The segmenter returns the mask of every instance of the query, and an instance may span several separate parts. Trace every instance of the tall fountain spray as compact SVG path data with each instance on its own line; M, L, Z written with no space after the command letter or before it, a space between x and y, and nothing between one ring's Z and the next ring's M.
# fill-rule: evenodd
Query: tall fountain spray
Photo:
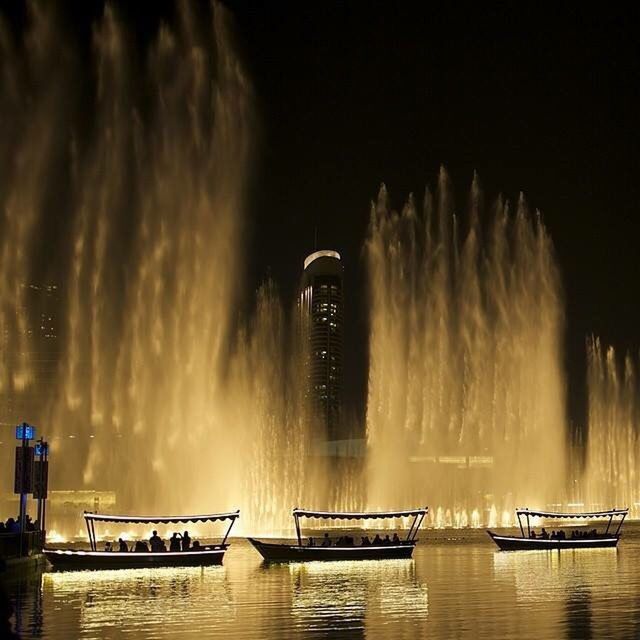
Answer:
M588 426L582 499L587 501L590 508L630 507L632 516L637 517L640 511L640 473L637 468L640 457L640 409L638 371L638 361L628 352L624 358L618 359L612 346L603 345L599 339L592 336L587 341L588 381Z
M23 291L35 279L55 276L62 292L59 315L64 321L58 340L59 355L54 384L50 380L36 418L52 443L52 488L84 487L116 490L119 510L156 511L224 510L243 506L243 530L263 533L285 525L291 507L304 501L304 462L309 440L299 368L300 350L272 284L259 291L253 319L238 321L242 271L244 213L254 131L252 91L233 46L228 14L220 5L197 8L184 1L178 4L175 28L162 24L148 46L140 42L124 19L108 4L94 28L90 51L93 70L82 93L71 78L86 62L60 25L52 8L29 7L29 29L23 41L16 42L8 29L0 29L0 128L0 202L3 214L0 241L0 335L16 337L0 342L0 394L12 398L29 391L34 369Z
M500 200L488 225L481 220L482 199L477 179L472 184L467 232L461 233L460 220L454 213L447 173L441 170L435 197L427 192L421 213L411 197L400 214L391 210L384 185L372 209L367 248L371 297L370 367L367 418L369 504L382 507L430 504L435 524L467 525L508 521L513 507L523 505L544 507L564 491L565 431L565 394L561 363L563 319L559 278L550 240L538 215L530 215L522 197L514 211Z

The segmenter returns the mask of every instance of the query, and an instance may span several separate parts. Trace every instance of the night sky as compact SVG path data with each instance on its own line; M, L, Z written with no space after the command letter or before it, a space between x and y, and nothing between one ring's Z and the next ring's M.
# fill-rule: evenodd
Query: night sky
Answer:
M638 7L586 13L584 9L537 9L520 5L450 9L441 4L326 2L231 2L241 56L254 85L259 126L259 144L251 187L247 248L249 293L269 275L277 282L286 300L292 300L306 254L313 250L316 231L318 248L335 248L344 256L347 292L347 390L358 406L366 387L366 301L362 249L371 203L382 181L388 185L394 207L401 207L410 191L420 198L426 185L434 183L440 164L446 165L455 186L458 210L464 212L474 169L478 171L488 203L502 193L512 201L523 190L531 207L540 209L554 242L566 297L566 360L571 420L584 423L585 385L584 340L592 332L621 351L640 349L640 307L638 299L639 179L640 48ZM159 20L173 20L174 4L165 0L153 4L114 2L133 25L142 43L154 34ZM102 1L65 2L66 21L88 41L91 21L102 13ZM20 4L5 0L5 10L19 26L23 13Z
M526 8L521 4L506 8L447 9L442 4L390 3L300 3L296 5L265 3L228 3L235 13L246 62L256 88L263 138L251 216L255 221L253 272L259 277L268 266L281 285L292 287L304 253L313 248L314 227L318 227L319 246L336 248L344 254L348 288L352 287L351 331L355 337L363 328L362 273L361 243L366 232L370 202L382 181L388 185L394 207L401 207L409 192L421 196L427 183L433 184L440 164L446 165L455 186L457 205L464 212L473 171L477 170L489 202L500 193L514 201L522 190L531 206L540 210L554 241L566 297L567 329L566 338L571 420L584 422L584 337L592 332L621 351L640 348L639 257L640 46L637 8L611 13Z

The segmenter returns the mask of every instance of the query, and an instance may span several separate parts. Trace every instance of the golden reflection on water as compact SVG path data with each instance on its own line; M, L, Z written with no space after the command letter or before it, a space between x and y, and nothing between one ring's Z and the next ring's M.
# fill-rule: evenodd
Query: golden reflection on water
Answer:
M173 630L180 637L192 631L210 626L212 621L211 611L215 611L217 616L234 618L234 603L228 583L224 567L190 568L166 568L46 573L43 577L43 590L56 607L63 607L77 617L76 621L67 620L66 624L74 623L82 637L102 637L105 629L117 627L119 621L125 620L129 634L144 630L145 637L164 637Z
M304 631L325 633L331 630L351 631L357 638L358 632L369 638L390 633L388 626L393 624L393 637L403 637L405 632L416 633L416 625L421 630L426 623L428 614L428 588L417 578L415 561L411 560L390 560L386 561L348 561L297 563L289 565L292 590L292 616Z
M582 550L545 551L503 552L494 552L494 573L497 578L515 581L516 595L519 601L548 601L551 592L570 592L583 586L586 581L586 576L595 574L602 575L604 580L603 589L607 589L606 576L615 575L618 562L617 549L586 549Z

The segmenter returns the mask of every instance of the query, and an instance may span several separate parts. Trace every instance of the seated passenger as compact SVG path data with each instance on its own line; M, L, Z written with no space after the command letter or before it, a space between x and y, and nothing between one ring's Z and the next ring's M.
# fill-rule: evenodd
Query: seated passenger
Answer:
M197 551L203 550L202 549L200 543L198 540L194 540L192 546L192 550Z
M330 547L331 545L331 540L328 533L325 533L324 536L322 543L322 546L325 547Z
M393 536L392 541L394 545L397 545L401 543L400 539L397 533L394 533Z
M169 551L174 552L179 552L181 549L181 541L177 532L174 532L170 539Z
M105 544L105 552L110 552L114 549L112 549L112 544L110 541L106 541Z
M388 534L387 534L383 540L382 543L384 545L391 545L391 540Z
M345 536L345 546L349 546L350 547L354 546L354 538L350 536Z
M553 530L551 534L550 539L553 540L557 539L557 534L555 530Z
M184 531L183 535L182 536L182 551L188 551L190 547L191 543L191 540L189 536L188 531Z
M543 527L541 531L540 538L543 539L549 539L549 535L545 528Z
M161 552L163 544L162 539L157 535L157 531L154 529L153 534L149 540L149 544L151 549L151 552L155 553L156 552Z
M361 546L371 546L371 542L368 536L363 536L362 539Z
M558 533L558 539L561 540L565 540L566 538L566 534L564 530L559 530Z
M119 552L128 552L129 550L127 545L123 539L121 538L118 539L119 547Z
M382 544L382 540L379 535L380 534L376 534L373 540L373 543L371 543L375 546L379 546Z
M135 544L134 551L137 552L148 552L148 547L146 543L146 542L138 540Z
M534 539L538 538L537 537L535 530L531 530L530 537L530 538Z

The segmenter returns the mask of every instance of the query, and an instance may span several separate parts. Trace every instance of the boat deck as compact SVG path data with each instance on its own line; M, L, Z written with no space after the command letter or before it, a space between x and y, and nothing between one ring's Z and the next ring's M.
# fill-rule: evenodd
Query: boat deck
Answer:
M69 549L45 549L44 554L55 569L70 570L130 569L135 568L221 565L228 545L218 545L194 551L162 552L121 552L73 550Z
M399 544L376 546L307 546L295 544L269 543L251 538L247 538L263 557L266 561L275 562L319 561L352 560L404 559L411 558L416 542L412 541Z

